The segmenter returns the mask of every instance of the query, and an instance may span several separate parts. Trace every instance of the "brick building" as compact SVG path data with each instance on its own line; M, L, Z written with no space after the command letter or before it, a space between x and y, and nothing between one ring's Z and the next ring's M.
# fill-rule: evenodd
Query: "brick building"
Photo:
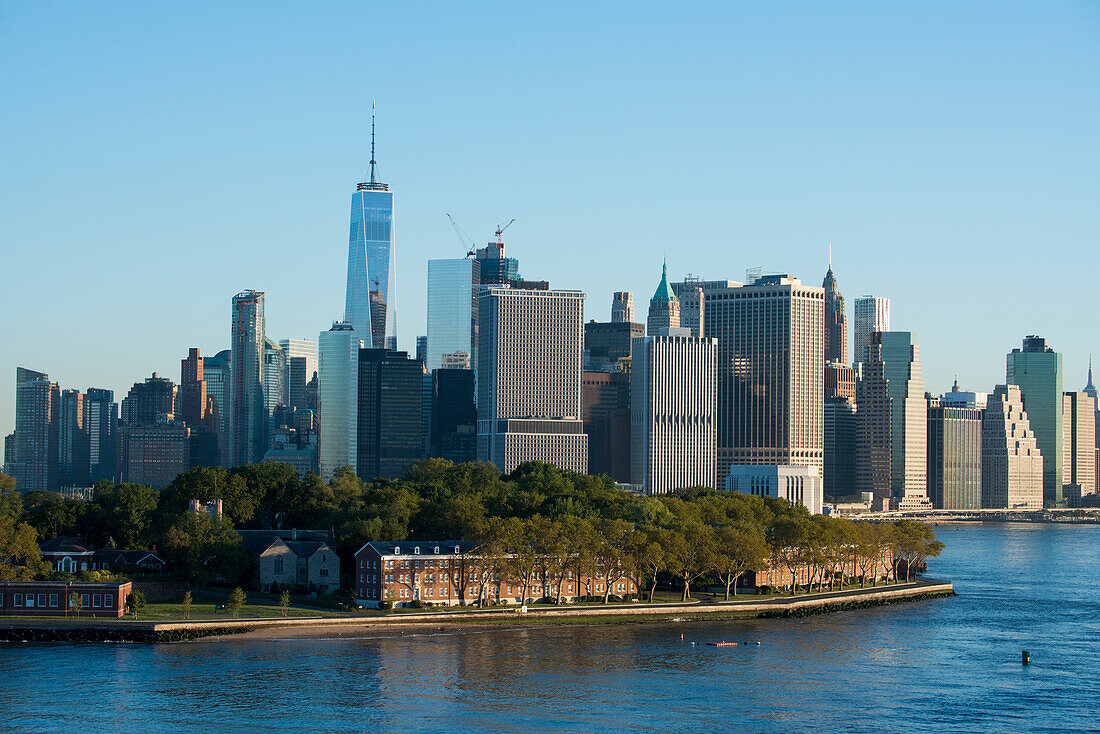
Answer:
M25 582L0 582L0 616L43 616L122 617L126 609L126 602L132 588L131 582L62 582L29 581ZM80 597L80 611L70 606L74 592Z

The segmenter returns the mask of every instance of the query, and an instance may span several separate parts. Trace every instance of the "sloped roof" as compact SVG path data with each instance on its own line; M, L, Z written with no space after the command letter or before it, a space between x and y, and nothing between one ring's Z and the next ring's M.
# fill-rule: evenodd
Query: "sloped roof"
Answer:
M651 302L669 303L677 300L677 299L668 281L667 274L667 262L662 267L662 278Z
M80 540L75 538L63 536L60 536L46 540L40 543L40 553L45 554L58 555L91 554L93 550L84 546Z
M436 547L440 548L438 555L452 555L456 546L460 548L460 553L466 553L477 545L474 541L452 540L410 540L408 541L375 541L369 542L356 551L356 555L369 546L380 555L434 556Z

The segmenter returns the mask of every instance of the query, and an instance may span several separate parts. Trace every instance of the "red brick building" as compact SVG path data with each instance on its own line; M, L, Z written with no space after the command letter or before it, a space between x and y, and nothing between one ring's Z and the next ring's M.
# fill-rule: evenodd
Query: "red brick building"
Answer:
M369 542L355 553L354 587L360 605L378 607L384 600L403 607L414 601L438 605L472 604L480 601L495 604L526 604L545 598L557 598L559 594L563 601L575 601L584 596L603 596L607 593L622 598L635 597L637 589L631 580L619 570L608 573L597 567L595 574L570 569L555 575L535 565L525 579L516 574L499 571L503 564L479 554L474 542L449 540L444 541Z
M126 601L132 589L132 582L60 582L29 581L25 582L0 582L0 616L68 616L121 618L126 610ZM74 593L80 596L80 612L69 604Z

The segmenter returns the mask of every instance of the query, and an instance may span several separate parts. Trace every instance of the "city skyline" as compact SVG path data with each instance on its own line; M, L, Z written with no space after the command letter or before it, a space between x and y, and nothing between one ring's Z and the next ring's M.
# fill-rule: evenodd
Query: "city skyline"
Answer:
M993 17L979 9L891 10L872 18L817 18L839 34L810 33L784 15L733 9L716 13L711 28L668 70L664 51L635 69L648 37L611 39L613 13L596 10L575 43L582 52L551 73L551 47L506 37L492 50L456 61L457 39L485 19L448 16L431 21L379 7L359 19L391 28L376 51L393 57L412 34L424 34L425 56L373 84L344 69L365 52L334 53L296 73L303 52L276 59L241 100L231 93L257 74L255 41L209 40L211 60L199 87L164 59L138 77L119 71L149 63L152 49L132 39L142 20L180 29L164 39L165 59L204 22L163 8L123 23L108 12L76 9L61 19L37 7L11 11L0 27L5 62L26 72L2 82L19 115L0 119L0 129L24 144L3 153L6 226L0 264L9 277L0 375L19 365L47 373L65 388L102 387L123 395L132 382L152 373L170 374L191 345L210 356L228 348L224 306L233 293L252 288L266 292L269 336L312 339L343 314L348 190L369 170L369 101L378 99L380 177L402 193L395 215L403 224L397 261L400 349L411 351L424 326L426 260L465 254L444 215L448 211L483 246L495 225L516 216L507 241L528 275L587 293L585 319L604 318L614 290L649 294L654 266L667 251L673 281L688 274L742 281L745 268L759 265L818 284L832 241L834 272L848 303L868 292L891 298L893 328L912 332L921 349L929 391L946 392L956 372L964 389L987 391L1004 381L1003 355L1028 334L1042 334L1063 357L1066 390L1083 387L1091 345L1085 334L1088 289L1099 225L1087 214L1099 193L1093 176L1098 150L1088 122L1096 118L1095 48L1085 42L1097 19L1085 5ZM346 37L356 24L277 14L260 22L268 39ZM60 52L32 70L21 61L49 27ZM529 91L511 83L523 76L499 64L500 53L545 71ZM1017 288L1046 288L1043 277L1065 281L1055 297L1016 304ZM0 390L0 431L14 428L14 389ZM648 21L669 30L699 23L701 10ZM96 268L111 274L111 287L76 301ZM612 69L579 82L578 68L605 61ZM922 54L921 29L940 39L934 59ZM45 336L47 323L68 323L65 341ZM678 191L645 181L655 175L679 182ZM430 74L443 76L425 92L414 88ZM41 266L68 259L81 265L68 270ZM820 61L833 81L806 72ZM60 113L60 105L82 109L81 119ZM826 114L814 105L828 98L838 103ZM610 78L625 79L625 92L607 87ZM906 54L888 51L889 41L903 42ZM474 112L500 104L497 117ZM652 219L656 208L679 215ZM1054 126L1057 137L1032 134Z

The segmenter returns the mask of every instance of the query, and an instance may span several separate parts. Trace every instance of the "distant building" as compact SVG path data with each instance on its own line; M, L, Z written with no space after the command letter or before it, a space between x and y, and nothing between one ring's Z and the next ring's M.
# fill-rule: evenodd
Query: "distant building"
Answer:
M581 418L582 328L584 293L577 291L550 291L489 287L479 291L478 422L478 459L493 463L507 474L526 461L546 461L566 470L583 473L587 467L587 442Z
M1039 510L1044 507L1043 482L1043 460L1023 404L1022 394L1018 386L1010 384L997 386L991 395L983 415L982 472L982 507L990 509L1016 509Z
M458 463L468 462L477 460L477 412L475 404L475 381L473 371L468 369L436 369L432 373L431 423L430 427L429 452L430 456L442 458Z
M451 355L452 364L458 355L463 355L466 364L462 369L474 369L478 329L477 292L481 285L481 260L467 258L463 259L434 259L428 261L427 300L427 342L426 363L428 371L443 368L446 355Z
M860 491L856 481L856 429L857 413L855 401L843 398L826 398L823 408L824 442L823 447L823 468L822 475L824 495L834 499L856 494Z
M119 477L118 404L113 401L113 391L99 388L89 388L85 397L85 423L88 440L89 484L93 484L101 480L116 481Z
M679 301L669 283L667 276L667 261L663 266L661 280L655 293L650 302L646 334L651 336L659 334L661 329L674 328L680 328L680 306Z
M317 406L311 403L306 387L318 370L317 355L317 343L311 340L297 339L283 339L278 342L284 354L286 369L284 380L284 392L288 405L293 408L315 410Z
M129 426L153 426L176 420L177 386L168 378L158 376L156 372L142 382L135 382L122 402L122 422Z
M235 466L260 462L267 447L267 415L263 383L265 372L265 332L264 293L250 290L236 294L232 300L230 377L229 391L231 464Z
M190 468L191 445L190 440L190 429L182 423L167 423L158 425L134 426L121 426L120 435L122 478L124 482L142 484L158 489L164 488L177 476Z
M938 398L930 398L927 412L927 483L929 499L935 509L959 510L981 509L982 505L982 476L983 420L982 411L978 409L944 406Z
M1049 506L1062 503L1063 459L1063 413L1062 356L1047 345L1045 339L1032 335L1024 338L1022 349L1014 349L1006 357L1006 382L1010 385L1018 385L1030 425L1043 458L1043 471L1044 500Z
M683 282L673 283L672 288L680 303L680 326L689 330L692 336L704 336L705 293L702 280L688 275Z
M402 477L407 466L425 457L422 426L424 368L421 361L410 358L407 353L378 349L361 349L358 357L357 422L356 474L367 481L376 477L391 479Z
M606 474L618 483L630 482L631 465L630 458L631 447L630 434L630 374L621 372L598 372L584 371L582 381L582 415L584 431L588 438L588 474L594 476Z
M264 405L267 417L271 417L279 406L287 404L285 377L287 368L286 356L279 344L265 336L264 340L263 361L263 383ZM267 426L269 430L271 425L269 420ZM270 443L270 435L266 438Z
M336 469L347 465L354 471L357 464L358 432L358 376L361 339L351 324L344 322L334 322L331 329L319 334L319 384L320 430L319 466L322 479L331 479Z
M941 404L945 407L967 408L980 410L985 408L987 403L988 394L983 392L967 391L963 391L959 386L957 374L951 391L944 394L941 400Z
M486 247L476 249L476 257L480 273L480 282L481 286L496 285L513 285L520 279L518 259L505 257L505 245L502 241L488 243Z
M12 449L5 457L7 469L16 481L16 488L21 492L40 490L55 491L59 488L60 429L60 392L58 384L50 381L47 374L17 366L16 373L16 421Z
M829 268L823 282L824 293L824 355L826 363L848 363L848 341L845 303L830 264Z
M59 455L60 465L59 482L61 487L89 487L89 477L88 436L86 428L86 411L85 396L78 390L63 390L60 396L59 427Z
M816 466L767 465L739 465L731 467L730 473L725 482L725 491L736 492L761 497L773 497L787 500L791 504L804 506L813 514L821 514L823 503L823 486L820 471Z
M630 360L632 339L645 335L645 325L632 322L599 322L592 320L584 324L584 346L585 370L595 372L605 372L620 371Z
M611 319L612 323L634 323L634 306L632 293L628 292L615 292L613 296L612 312Z
M1079 500L1082 496L1092 495L1097 492L1095 457L1096 452L1095 427L1096 401L1085 392L1065 392L1063 399L1063 478L1064 492L1069 491Z
M890 299L869 295L855 299L854 306L853 339L854 350L852 357L853 363L863 362L867 361L867 348L873 333L890 331Z
M825 364L825 383L824 394L825 400L841 399L854 402L857 397L857 386L861 370L849 366L845 363L830 362Z
M716 487L717 340L690 336L690 330L665 327L663 333L634 339L630 396L631 484L641 484L648 495L663 494L682 488L696 486Z
M178 406L179 418L190 426L197 427L207 423L211 407L208 403L207 386L204 376L204 361L201 356L199 348L190 348L187 357L181 361L181 379L178 395Z
M281 589L297 589L300 593L331 594L340 588L340 562L333 532L320 530L239 530L244 548L257 562L260 591L270 592L275 584Z
M222 350L213 356L203 358L204 378L207 384L207 392L213 412L213 425L218 437L218 465L229 468L232 464L231 435L229 428L230 417L229 396L231 350Z

